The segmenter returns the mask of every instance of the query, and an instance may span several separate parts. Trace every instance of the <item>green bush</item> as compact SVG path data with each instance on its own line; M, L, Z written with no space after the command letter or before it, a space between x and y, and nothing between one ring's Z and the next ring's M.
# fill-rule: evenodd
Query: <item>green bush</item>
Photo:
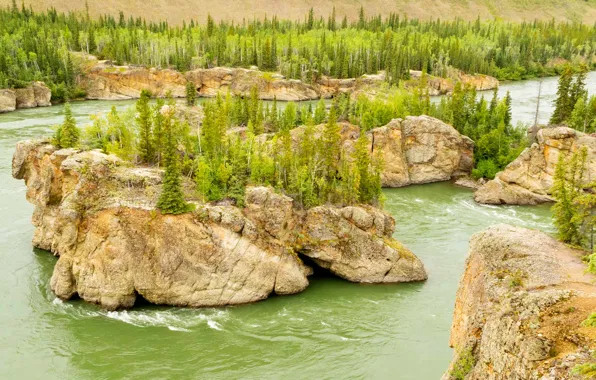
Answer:
M482 160L478 162L476 167L472 172L472 177L475 179L484 178L493 179L499 170L496 164L491 160Z
M467 375L472 369L476 363L476 360L474 356L471 348L467 348L461 352L457 361L454 365L453 369L451 373L452 378L459 380L464 380Z
M581 323L581 326L586 327L596 327L596 313L592 313L588 318Z

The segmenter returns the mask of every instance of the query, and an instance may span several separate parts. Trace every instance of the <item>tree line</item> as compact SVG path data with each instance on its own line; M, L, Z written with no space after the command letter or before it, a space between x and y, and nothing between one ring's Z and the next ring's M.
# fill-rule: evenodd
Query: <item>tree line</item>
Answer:
M327 19L316 17L313 10L301 21L280 20L275 17L234 22L216 22L210 15L205 24L193 19L181 26L170 26L167 22L153 23L140 18L103 16L93 21L86 12L62 14L53 9L38 13L14 3L12 7L0 10L0 87L18 87L32 80L44 80L52 88L55 99L72 98L79 94L76 89L77 66L69 52L84 52L121 64L146 65L154 67L172 67L182 71L211 66L257 67L265 71L279 71L288 77L312 81L322 75L344 78L386 71L388 82L396 83L408 78L410 68L438 76L446 76L452 67L466 72L492 75L500 79L518 80L536 76L553 75L559 69L558 61L593 63L596 38L595 27L577 23L527 22L517 24L500 21L421 21L392 14L386 17L365 15L363 8L357 21L337 20L333 12Z

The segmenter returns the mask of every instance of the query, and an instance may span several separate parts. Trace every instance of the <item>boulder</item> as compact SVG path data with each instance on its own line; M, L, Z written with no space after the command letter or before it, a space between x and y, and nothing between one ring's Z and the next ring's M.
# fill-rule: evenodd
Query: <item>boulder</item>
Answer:
M301 259L308 256L315 263L350 281L373 283L419 281L427 278L421 261L392 237L395 223L391 216L370 206L337 207L328 205L306 210L295 207L292 199L267 187L248 187L245 195L246 207L195 203L195 211L181 215L163 215L155 208L161 189L162 170L156 168L130 167L117 158L98 151L58 150L46 141L25 141L19 143L13 157L13 177L26 180L28 200L35 205L33 245L59 256L50 284L55 294L64 300L76 295L110 310L132 307L139 295L156 304L197 307L230 305L260 301L273 294L284 295L298 293L306 288L311 270ZM194 185L185 179L183 186L188 198L194 194Z
M51 106L51 90L42 82L33 82L32 87L34 92L34 96L37 107L44 107Z
M32 86L30 86L23 88L15 89L16 101L16 109L22 109L33 108L37 107L37 103L35 99L35 94L34 90Z
M0 89L0 113L10 112L16 110L16 95L14 90L10 89Z
M566 127L552 127L539 130L536 137L537 142L522 152L519 157L512 162L502 171L498 173L495 178L479 188L475 194L475 200L480 203L491 204L533 205L552 201L550 190L553 184L553 178L560 153L569 156L575 151L584 147L587 149L587 161L583 180L586 184L596 180L596 137L582 133Z
M51 90L42 82L32 82L30 85L24 88L14 89L0 89L0 113L13 111L17 109L25 109L51 105Z
M551 379L569 378L570 367L560 364L570 360L578 364L589 361L596 361L589 352L596 348L593 331L581 327L581 323L596 309L596 276L586 273L586 264L581 260L585 252L573 249L541 232L507 225L495 225L472 237L465 270L458 288L451 332L450 345L455 349L453 362L443 379Z

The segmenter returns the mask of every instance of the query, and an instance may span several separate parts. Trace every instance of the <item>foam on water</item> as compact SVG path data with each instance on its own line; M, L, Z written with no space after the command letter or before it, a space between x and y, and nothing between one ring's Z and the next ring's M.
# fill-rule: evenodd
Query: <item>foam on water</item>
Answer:
M58 312L75 316L78 318L107 318L138 327L165 327L172 331L190 332L192 328L205 325L212 329L219 330L224 330L220 322L227 320L229 315L227 310L218 310L204 309L200 310L190 309L178 309L174 308L161 310L141 309L136 310L110 311L106 311L99 309L90 309L90 305L74 304L70 302L65 302L58 298L53 298L52 303Z

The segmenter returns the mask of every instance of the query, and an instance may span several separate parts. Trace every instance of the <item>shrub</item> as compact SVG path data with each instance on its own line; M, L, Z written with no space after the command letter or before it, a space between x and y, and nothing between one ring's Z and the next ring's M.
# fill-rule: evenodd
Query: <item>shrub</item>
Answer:
M457 380L464 380L467 375L472 369L476 363L476 360L474 356L471 348L468 348L460 352L458 359L454 365L451 373L451 377Z

